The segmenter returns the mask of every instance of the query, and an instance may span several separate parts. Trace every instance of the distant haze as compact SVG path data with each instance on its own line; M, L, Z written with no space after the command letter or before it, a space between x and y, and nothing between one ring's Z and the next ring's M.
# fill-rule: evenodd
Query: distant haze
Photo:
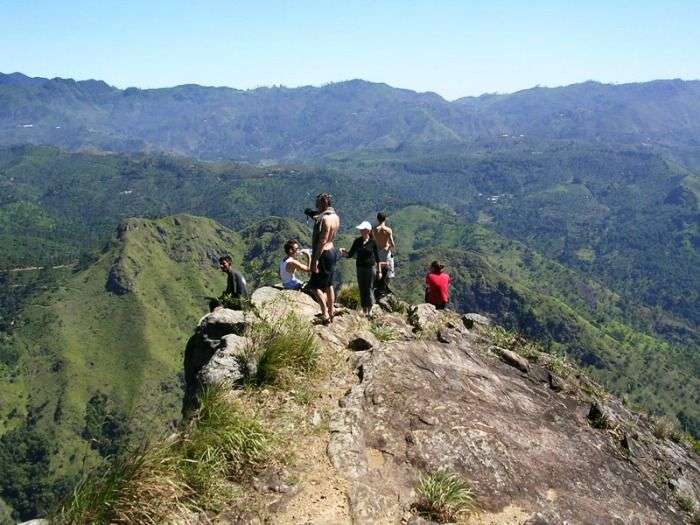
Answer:
M658 78L700 79L700 30L696 1L656 2L586 2L577 5L551 1L528 3L512 1L492 2L367 2L336 3L315 1L248 3L214 0L199 4L175 0L167 2L106 1L95 3L84 0L60 3L41 0L33 2L5 2L2 7L3 37L0 47L0 72L20 71L31 76L101 79L116 87L164 87L190 83L241 88L277 85L293 87L361 78L419 91L433 91L449 99L494 92L507 93L539 85L558 86L590 80L620 83L646 81Z

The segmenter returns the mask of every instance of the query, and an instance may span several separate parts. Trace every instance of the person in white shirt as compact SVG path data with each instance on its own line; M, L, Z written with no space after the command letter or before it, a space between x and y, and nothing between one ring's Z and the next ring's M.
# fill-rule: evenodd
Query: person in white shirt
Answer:
M284 244L285 258L281 261L279 270L283 288L287 289L300 290L304 284L296 275L297 271L310 273L310 254L309 250L300 250L300 243L295 239L290 239ZM303 253L307 259L306 264L296 259L299 253Z

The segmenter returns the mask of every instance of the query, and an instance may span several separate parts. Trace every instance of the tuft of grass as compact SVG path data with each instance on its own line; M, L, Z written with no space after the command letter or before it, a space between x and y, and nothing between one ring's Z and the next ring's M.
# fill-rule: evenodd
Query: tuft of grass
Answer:
M359 288L356 284L352 284L343 287L337 297L337 302L346 307L352 309L356 309L360 308L361 302Z
M251 310L251 303L249 298L241 297L236 298L232 294L228 293L224 293L217 298L223 307L235 310Z
M86 476L75 490L72 496L52 517L51 522L59 524L108 523L155 524L185 521L194 512L221 510L236 497L236 482L240 482L272 460L274 438L261 424L256 417L244 409L240 403L231 399L223 388L214 388L204 392L200 398L200 407L188 424L178 435L127 452Z
M421 477L418 489L419 500L415 507L420 514L432 520L444 523L456 520L459 516L469 512L474 508L474 493L467 483L455 473L444 470L439 470L427 476Z
M695 513L697 506L695 499L689 494L678 494L676 498L679 506L682 510L691 514Z
M112 460L104 469L87 474L75 489L70 499L51 518L51 523L64 524L93 523L97 524L118 523L138 523L153 524L162 523L191 507L194 503L188 498L189 488L179 474L179 461L172 442L161 442L151 446L143 446Z
M655 419L652 430L655 437L659 439L665 439L669 438L673 435L675 430L675 426L671 420L665 417L662 417Z
M281 319L274 321L260 321L253 326L249 335L250 342L246 352L247 358L253 360L256 364L254 372L248 380L252 384L260 386L281 384L294 375L301 375L309 373L316 367L320 350L319 344L311 326L291 313Z
M568 362L566 356L562 353L555 353L549 355L545 362L545 365L547 369L563 378L567 378L571 373L571 366Z
M258 469L269 458L272 447L271 435L265 430L258 419L244 409L240 402L229 398L225 390L219 387L206 390L200 398L201 407L182 435L181 450L185 463L208 461L209 457L216 458L226 466L225 473L229 478L241 478Z
M383 325L372 321L369 328L370 332L381 342L387 342L392 341L396 339L396 331L391 326Z

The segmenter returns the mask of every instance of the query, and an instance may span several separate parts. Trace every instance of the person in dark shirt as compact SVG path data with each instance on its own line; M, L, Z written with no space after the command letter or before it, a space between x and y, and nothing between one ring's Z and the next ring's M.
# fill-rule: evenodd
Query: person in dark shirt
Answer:
M361 303L363 312L369 317L374 301L374 285L378 274L380 261L377 244L372 236L372 227L369 222L365 221L356 227L360 232L361 236L355 239L349 251L341 250L341 255L351 258L355 256L358 287L360 292Z
M227 286L223 294L229 294L234 301L239 302L239 308L237 309L242 309L240 302L248 296L248 293L245 279L241 273L232 267L232 258L227 255L219 258L219 266L222 272L227 274Z

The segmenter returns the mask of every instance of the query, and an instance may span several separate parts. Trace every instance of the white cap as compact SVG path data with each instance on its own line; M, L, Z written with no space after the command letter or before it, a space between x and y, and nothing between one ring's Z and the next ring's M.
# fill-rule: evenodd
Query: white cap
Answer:
M356 229L361 230L372 230L372 226L371 225L368 221L362 221L358 226L357 224Z

